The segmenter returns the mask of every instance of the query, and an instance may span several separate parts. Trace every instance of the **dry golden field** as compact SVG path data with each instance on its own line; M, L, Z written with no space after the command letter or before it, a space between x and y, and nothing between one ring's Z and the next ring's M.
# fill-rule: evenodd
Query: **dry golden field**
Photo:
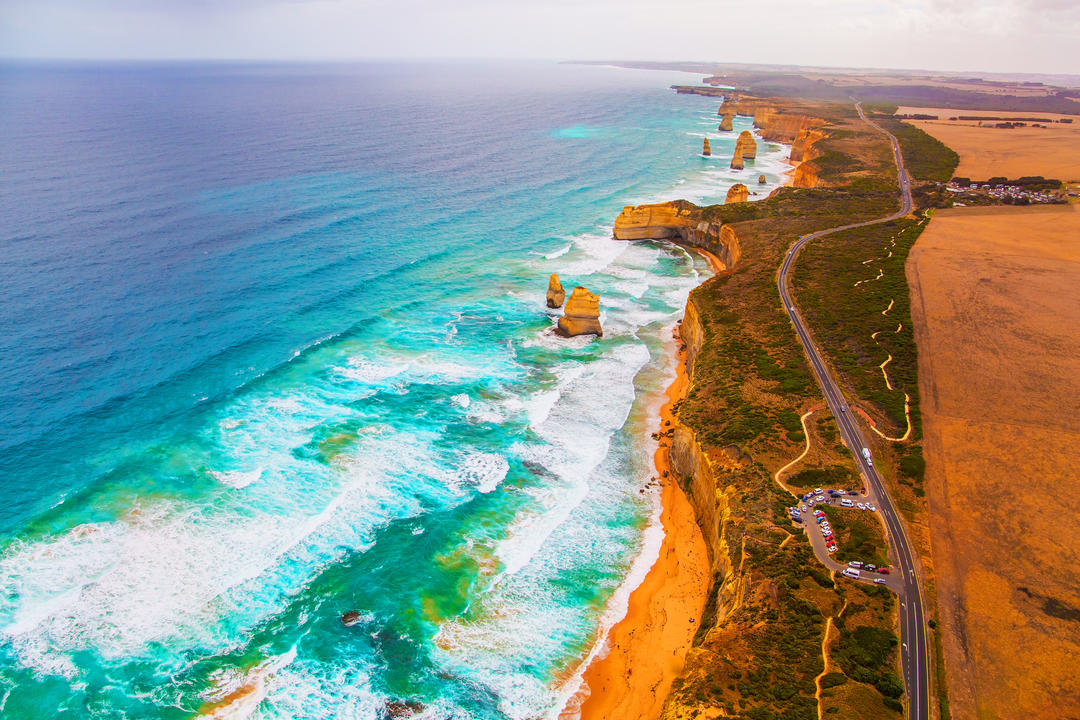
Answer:
M983 181L994 176L1013 178L1036 175L1068 181L1080 180L1080 117L1045 113L901 107L897 113L938 115L939 120L913 120L907 121L938 139L961 155L955 175ZM1044 128L1028 127L1005 129L979 125L977 121L948 121L948 117L973 116L1048 118L1056 120L1070 117L1075 121L1070 124L1053 123Z
M1080 486L1080 205L1033 208L968 208L939 211L910 254L906 270L912 290L912 313L918 342L932 548L953 718L1047 719L1080 716L1080 512L1076 509ZM1021 174L1054 173L1037 168L1026 168ZM997 165L986 173L1004 174Z

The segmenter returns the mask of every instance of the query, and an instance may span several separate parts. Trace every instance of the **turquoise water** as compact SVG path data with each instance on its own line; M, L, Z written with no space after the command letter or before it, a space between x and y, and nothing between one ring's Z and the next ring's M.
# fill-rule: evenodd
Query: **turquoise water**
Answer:
M620 611L659 548L649 434L673 365L664 348L689 292L709 272L702 260L666 243L614 241L609 229L622 204L677 198L719 202L732 182L768 175L762 196L781 181L783 149L767 145L743 174L726 170L726 157L749 118L736 119L736 133L716 133L716 100L672 94L666 87L689 76L570 66L469 64L458 67L391 64L364 66L10 66L3 69L5 174L0 202L9 261L3 270L3 494L0 545L0 708L5 718L72 717L382 717L390 703L408 701L421 717L530 718L553 714L577 688L576 668ZM557 339L543 296L550 272L600 294L604 338ZM715 158L698 156L703 136L711 139Z

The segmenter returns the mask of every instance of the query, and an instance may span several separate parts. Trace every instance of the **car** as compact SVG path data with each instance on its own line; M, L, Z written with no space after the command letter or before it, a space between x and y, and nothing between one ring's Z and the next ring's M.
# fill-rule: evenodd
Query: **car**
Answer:
M861 503L856 503L856 507L861 510L865 509L865 504Z
M852 568L859 569L863 567L863 563L860 561L849 561L848 566Z
M834 545L830 545L829 547L828 545L828 550L831 554L832 553L837 551L837 547Z
M867 503L866 505L866 509L872 512L876 511L876 509L875 505L871 503Z
M805 512L809 509L808 508L804 503L801 507L802 512Z
M846 407L841 407L841 411L842 413L846 413Z
M852 490L853 491L848 491L848 495L853 496L858 496L860 492L856 491Z
M887 582L887 580L883 578L875 578L873 582L876 584L881 585L885 585Z
M849 567L850 568L845 568L842 572L844 576L854 579L858 579L861 573L858 569Z
M881 574L890 574L890 569L886 567L882 567L877 569L877 572Z
M845 507L852 507L854 503L849 499L845 498L845 499L841 500L841 505Z
M826 513L823 510L819 509L814 511L814 515L821 517L825 517Z
M822 488L817 488L814 490L814 494L820 494L823 492Z
M834 537L831 533L825 537L826 544L827 543L835 543Z
M866 571L875 571L876 569L876 565L872 564L864 564L863 569Z

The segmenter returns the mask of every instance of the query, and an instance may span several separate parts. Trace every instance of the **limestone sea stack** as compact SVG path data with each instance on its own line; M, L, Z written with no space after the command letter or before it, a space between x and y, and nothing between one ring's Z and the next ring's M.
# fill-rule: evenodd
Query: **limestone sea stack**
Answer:
M725 204L748 201L749 193L747 186L738 182L730 188L726 195Z
M758 178L758 183L761 184L765 184L767 183L767 179L765 174L760 174Z
M756 158L756 153L757 147L756 142L749 130L744 130L738 137L736 148L736 152L741 154L744 159L752 159Z
M566 304L563 316L559 318L556 331L560 336L569 337L587 334L602 336L603 332L599 320L599 297L580 286L576 286L573 290Z
M565 291L557 274L552 273L550 277L546 297L546 303L548 308L560 308L565 300Z
M719 130L724 131L733 131L733 113L726 113L723 117L719 126Z
M709 140L706 138L704 142L702 154L705 156L711 156L711 150Z
M737 147L735 153L733 156L730 165L731 169L737 169L739 170L744 169L744 162L743 157L738 151Z

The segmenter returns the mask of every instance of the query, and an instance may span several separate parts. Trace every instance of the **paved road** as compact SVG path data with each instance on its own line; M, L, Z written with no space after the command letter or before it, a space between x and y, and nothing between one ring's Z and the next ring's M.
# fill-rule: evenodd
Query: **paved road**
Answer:
M895 582L890 584L899 592L901 653L904 678L908 699L908 717L912 720L929 720L929 675L925 620L916 559L902 521L875 468L860 452L867 446L839 386L831 375L796 308L788 286L792 262L806 243L844 230L887 222L911 213L912 203L910 184L898 142L894 136L866 118L860 104L855 104L861 119L890 138L898 171L902 200L901 209L892 215L872 221L851 224L820 231L801 237L793 244L779 271L778 288L785 307L813 368L828 404L836 419L844 442L852 452L861 473L866 480L867 493L881 514L887 529L895 562ZM811 527L810 533L812 540L816 531ZM805 521L812 522L811 518L803 516Z

